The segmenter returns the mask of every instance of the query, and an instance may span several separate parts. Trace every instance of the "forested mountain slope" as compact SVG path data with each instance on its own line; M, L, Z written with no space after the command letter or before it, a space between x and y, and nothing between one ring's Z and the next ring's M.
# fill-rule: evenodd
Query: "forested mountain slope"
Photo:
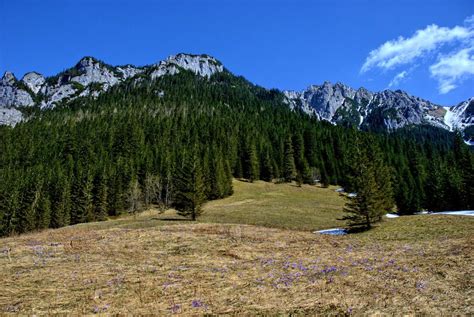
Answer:
M391 180L394 200L401 213L411 213L426 208L436 210L473 208L473 156L459 137L443 129L425 125L408 125L394 133L367 133L322 121L301 111L290 110L286 95L276 90L266 90L228 72L217 63L210 62L207 66L199 64L185 68L175 64L158 65L115 83L99 94L78 96L53 107L29 108L31 119L18 122L14 127L0 126L0 235L103 219L126 211L133 212L148 204L156 204L165 207L176 205L176 189L179 184L199 184L204 200L220 198L232 194L232 177L263 180L282 179L310 183L317 179L324 185L331 183L351 187L351 161L355 140L363 139L389 168L386 176ZM160 74L152 79L154 71Z
M0 124L13 125L28 118L32 108L50 109L78 98L88 96L96 97L118 84L135 77L135 81L144 79L153 80L162 76L177 74L184 69L206 78L225 69L221 62L208 55L196 55L180 53L157 63L140 67L131 65L113 66L91 57L84 57L73 67L67 69L54 76L46 78L37 72L28 72L20 81L10 72L6 72L0 81ZM443 107L400 90L392 91L371 92L362 87L357 90L341 83L326 82L322 85L312 85L302 92L284 91L286 102L290 108L300 110L321 120L325 120L335 124L375 131L390 131L410 125L418 125L427 124L453 131L457 130L462 131L468 144L472 139L472 126L474 125L473 98L452 107Z

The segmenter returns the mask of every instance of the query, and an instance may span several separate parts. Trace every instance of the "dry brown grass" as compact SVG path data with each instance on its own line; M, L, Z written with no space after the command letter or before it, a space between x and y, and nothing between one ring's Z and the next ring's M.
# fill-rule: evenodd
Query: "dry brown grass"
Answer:
M472 295L474 219L467 217L445 216L425 216L391 219L369 233L341 237L317 235L307 232L242 225L208 224L181 224L132 229L120 228L104 228L98 231L92 226L83 225L14 237L0 240L0 313L43 314L61 313L78 314L102 313L167 314L174 313L196 315L208 313L240 315L267 314L355 314L360 315L380 313L395 314L473 314ZM410 233L410 227L416 227L415 234Z
M430 110L429 109L428 114L436 118L443 118L447 111L446 110L446 109L440 107L434 110Z

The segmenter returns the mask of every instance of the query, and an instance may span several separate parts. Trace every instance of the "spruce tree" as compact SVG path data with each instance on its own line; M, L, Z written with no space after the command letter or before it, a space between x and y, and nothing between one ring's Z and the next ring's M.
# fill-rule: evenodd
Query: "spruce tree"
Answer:
M344 209L347 214L344 218L352 228L363 229L370 229L373 223L380 221L385 213L390 210L393 204L391 201L391 186L385 186L381 183L387 182L391 184L388 175L385 175L387 171L382 163L380 163L381 158L379 157L380 153L372 144L372 140L368 139L363 140L356 138L353 154L351 188L356 193L355 197L347 197L348 201Z
M445 206L445 201L443 184L442 173L442 167L439 161L435 161L429 166L426 188L427 197L426 198L426 208L430 211L440 211L444 210Z
M268 182L272 181L273 177L274 179L274 174L273 163L269 154L268 151L264 154L261 171L261 179Z
M294 180L296 175L296 170L292 142L291 137L287 137L285 142L284 149L284 171L283 175L286 182L290 182Z
M108 213L108 200L107 183L105 177L105 171L103 174L96 177L94 188L95 188L94 193L94 197L95 219L101 221L106 220Z
M183 162L181 166L177 170L174 179L174 205L179 215L189 217L194 221L201 215L202 211L201 207L205 200L204 185L201 163L195 149L193 154L188 156L184 155Z
M257 155L257 151L254 143L253 142L249 142L247 146L246 151L244 155L243 168L243 177L252 182L255 180L259 179L259 164Z

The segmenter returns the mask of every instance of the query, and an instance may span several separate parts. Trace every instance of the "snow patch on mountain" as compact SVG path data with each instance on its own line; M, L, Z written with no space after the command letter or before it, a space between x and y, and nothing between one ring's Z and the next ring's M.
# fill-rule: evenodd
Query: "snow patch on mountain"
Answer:
M463 130L468 127L474 125L474 97L473 97L455 106L451 107L445 107L446 113L444 117L444 123L449 127L450 131L459 130Z

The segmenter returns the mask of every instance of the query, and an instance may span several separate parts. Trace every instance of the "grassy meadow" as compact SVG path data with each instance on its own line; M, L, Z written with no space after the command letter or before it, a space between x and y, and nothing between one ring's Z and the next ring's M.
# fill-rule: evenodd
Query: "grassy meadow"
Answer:
M389 314L474 315L472 287L474 272L473 257L474 217L427 215L388 219L368 232L343 236L316 235L313 230L341 226L343 199L334 190L308 186L298 187L288 184L249 183L234 181L234 196L205 204L205 212L198 222L185 221L170 211L161 214L154 210L99 223L91 223L0 239L0 313L29 314L67 313L72 314L172 314L191 315L214 314L242 315L321 314L346 315Z

